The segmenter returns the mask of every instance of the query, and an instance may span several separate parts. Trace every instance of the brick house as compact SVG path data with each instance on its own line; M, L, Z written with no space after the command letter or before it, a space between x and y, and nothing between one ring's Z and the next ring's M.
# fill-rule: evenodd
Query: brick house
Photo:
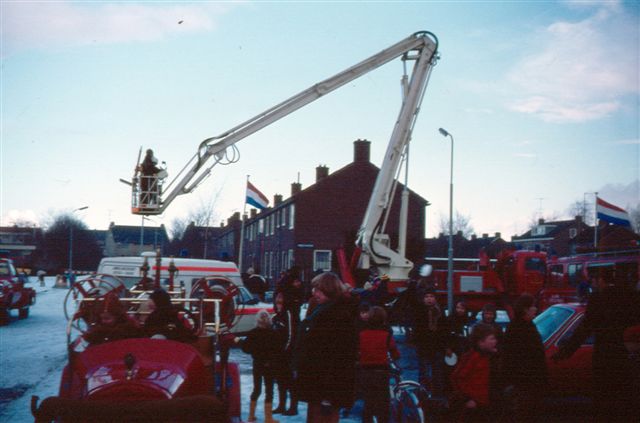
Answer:
M569 220L544 222L546 221L540 218L536 225L524 234L519 236L512 236L511 241L517 249L526 250L536 250L545 251L552 255L563 256L567 256L575 254L584 236L591 228L583 222L581 216L576 216L575 219Z
M379 169L370 162L370 141L357 139L354 143L354 161L331 174L326 166L317 166L315 183L303 190L300 183L291 183L291 196L284 200L282 195L274 195L273 207L258 213L254 208L245 222L243 250L242 272L251 267L273 281L277 280L281 272L295 265L301 269L304 280L308 281L315 270L337 270L336 249L344 248L348 258L352 252L357 232L362 222ZM422 258L425 227L425 209L428 201L409 190L409 207L407 227L407 257L416 263ZM238 215L230 220L227 230L218 239L219 252L229 258L238 257L240 223ZM403 185L398 183L387 226L393 248L397 248L400 201Z
M159 248L163 254L166 245L168 244L168 237L164 225L156 226L145 226L141 232L141 226L115 225L112 221L107 231L105 239L104 256L108 257L123 256L139 256L141 252L154 251Z

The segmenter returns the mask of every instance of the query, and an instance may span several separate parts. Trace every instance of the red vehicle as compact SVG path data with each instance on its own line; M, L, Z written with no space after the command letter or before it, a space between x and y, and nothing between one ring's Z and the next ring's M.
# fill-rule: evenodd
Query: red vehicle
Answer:
M465 270L454 270L453 279L453 288L454 296L465 300L471 309L478 310L487 302L493 302L503 306L507 306L522 293L537 295L543 287L546 275L546 253L534 251L504 251L496 261L490 261L486 256L476 260L468 260L469 264ZM435 284L438 295L446 297L448 271L444 269L435 269L429 277L430 281ZM447 259L428 259L427 262L443 261Z
M555 304L548 308L536 317L533 321L541 335L545 348L545 353L549 375L550 388L549 397L558 397L579 396L590 397L592 388L592 363L593 337L589 337L579 349L569 359L557 361L550 359L558 350L559 346L566 342L576 329L584 317L586 306L578 303Z
M47 398L38 405L38 397L33 396L31 407L36 422L69 421L91 422L106 421L131 422L146 421L163 422L208 421L224 422L240 420L240 382L238 365L228 362L228 350L235 337L221 331L226 310L234 305L231 294L220 291L221 297L184 298L184 290L169 291L174 307L180 307L182 318L187 320L194 334L198 335L196 342L183 342L145 337L136 330L135 337L115 340L93 345L87 343L87 333L96 323L96 318L106 306L109 296L118 296L120 302L128 305L128 316L132 321L148 314L141 305L145 303L148 291L135 298L125 289L123 283L113 276L98 276L77 282L67 298L78 304L76 311L70 319L67 330L68 362L63 372L58 396Z
M585 296L591 291L591 281L599 277L617 284L630 286L640 281L640 249L583 254L566 257L550 259L547 266L547 278L544 288L540 293L540 308L543 309L553 304L582 300L581 296Z
M10 314L10 310L18 309L18 317L21 319L27 318L29 314L29 307L35 303L36 297L36 293L34 289L25 287L23 282L18 276L11 260L9 259L0 259L0 324L5 324L9 322Z

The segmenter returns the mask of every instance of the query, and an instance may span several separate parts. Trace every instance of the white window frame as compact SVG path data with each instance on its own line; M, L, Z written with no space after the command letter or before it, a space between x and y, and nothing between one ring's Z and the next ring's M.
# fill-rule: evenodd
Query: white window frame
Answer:
M313 271L321 270L324 271L330 271L331 269L332 257L332 251L330 250L314 250L313 253ZM328 254L328 263L324 266L326 267L320 267L320 263L318 259L318 255L321 253L324 254Z
M291 203L289 207L289 229L294 229L295 221L295 204Z

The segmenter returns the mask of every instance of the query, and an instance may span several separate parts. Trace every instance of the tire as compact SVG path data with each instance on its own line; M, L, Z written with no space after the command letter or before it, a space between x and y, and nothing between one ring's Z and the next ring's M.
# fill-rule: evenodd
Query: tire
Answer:
M404 388L400 388L392 400L393 421L400 423L425 423L424 413L421 407L419 399L412 390Z
M29 307L24 307L19 309L19 319L24 319L28 318L29 314Z

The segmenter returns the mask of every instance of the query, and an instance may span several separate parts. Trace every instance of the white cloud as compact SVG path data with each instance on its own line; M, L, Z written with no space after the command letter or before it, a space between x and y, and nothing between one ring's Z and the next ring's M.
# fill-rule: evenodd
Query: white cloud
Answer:
M536 52L523 58L508 74L508 78L516 87L521 97L508 105L512 110L535 115L544 120L556 122L582 122L606 117L620 109L625 96L638 94L640 90L638 79L639 30L636 21L615 4L606 4L587 19L576 22L558 21L547 27L534 44Z
M160 3L152 4L120 3L36 2L14 2L2 4L2 22L3 56L24 49L101 43L140 42L153 41L177 34L212 30L215 26L215 19L230 8L229 3L181 4Z

